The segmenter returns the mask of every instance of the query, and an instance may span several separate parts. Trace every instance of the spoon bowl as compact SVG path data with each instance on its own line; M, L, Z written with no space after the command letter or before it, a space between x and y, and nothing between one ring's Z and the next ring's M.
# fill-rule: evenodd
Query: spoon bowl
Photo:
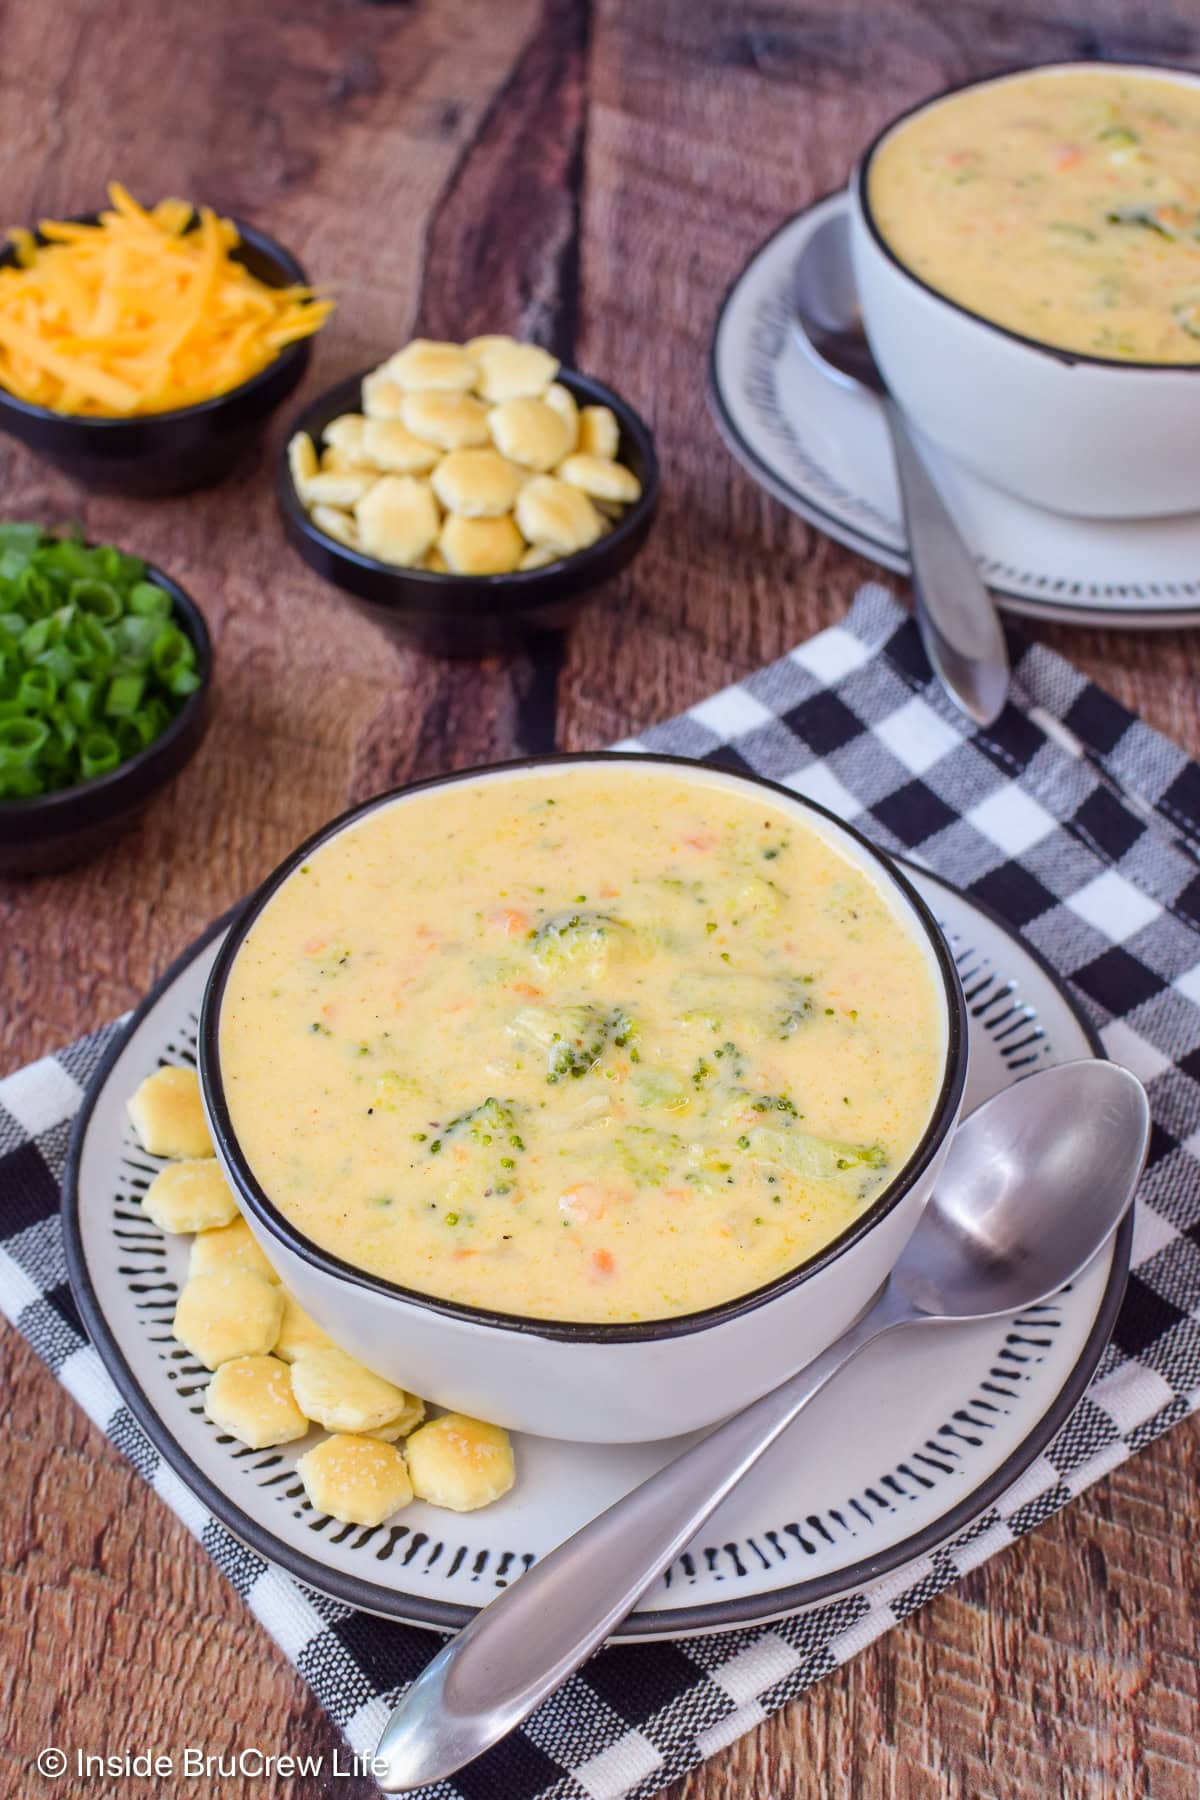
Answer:
M904 1253L874 1304L821 1356L713 1431L550 1553L482 1611L425 1669L396 1708L382 1733L376 1753L382 1791L399 1794L445 1779L512 1730L597 1648L747 1472L818 1393L867 1345L902 1326L957 1322L1015 1312L1049 1297L1079 1273L1107 1241L1130 1205L1148 1146L1150 1122L1145 1092L1134 1076L1110 1062L1080 1061L1038 1073L995 1096L960 1126L934 1193Z
M887 389L864 332L852 260L848 221L845 214L837 211L820 224L806 243L793 269L793 296L802 348L814 353L841 382L861 385L882 396Z
M1144 1089L1128 1072L1104 1061L1089 1061L1053 1067L996 1096L969 1116L957 1131L934 1193L888 1284L916 1314L939 1322L1012 1313L1058 1292L1085 1267L1121 1221L1146 1156L1150 1124Z

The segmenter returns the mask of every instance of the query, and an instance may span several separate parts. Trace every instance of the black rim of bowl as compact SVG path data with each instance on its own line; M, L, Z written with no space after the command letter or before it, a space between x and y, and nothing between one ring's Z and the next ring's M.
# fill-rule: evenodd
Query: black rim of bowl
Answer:
M185 590L156 566L146 562L144 578L163 588L173 600L171 621L183 629L195 648L200 686L184 699L184 703L159 735L152 742L102 775L45 794L0 799L0 830L36 819L40 826L60 815L68 815L82 799L98 803L106 797L117 797L122 785L150 766L189 732L196 718L207 703L213 668L212 642L204 615ZM64 829L74 829L76 823L63 816Z
M947 1019L946 1064L925 1131L903 1166L863 1213L812 1257L751 1292L689 1314L628 1324L546 1320L460 1303L408 1288L358 1268L320 1247L298 1230L272 1202L251 1169L234 1132L220 1069L219 1038L221 1004L233 964L244 940L270 900L306 859L353 822L419 793L494 776L583 765L678 769L695 774L700 766L692 759L662 754L598 751L527 757L432 777L389 792L349 809L304 842L266 880L240 912L221 947L205 988L198 1035L199 1070L212 1132L242 1199L268 1230L300 1258L327 1275L397 1301L465 1323L571 1343L655 1342L686 1335L731 1321L796 1288L843 1256L889 1214L920 1178L945 1139L959 1107L965 1083L967 1026L962 988L952 954L933 915L900 868L866 837L826 808L762 776L714 767L709 771L761 789L834 825L901 895L922 930L941 977Z
M0 407L8 408L33 421L84 429L100 438L131 426L165 425L202 418L230 401L253 393L309 349L311 340L305 337L288 344L254 376L211 398L183 408L118 416L65 413L24 400L0 384ZM235 217L232 221L239 234L239 250L243 245L276 266L283 279L265 284L271 286L312 285L304 267L282 243ZM15 266L16 254L11 244L0 251L0 267ZM98 212L73 216L68 223L97 224ZM42 243L39 232L34 227L33 236Z
M894 251L878 227L869 200L869 177L871 162L886 139L921 113L958 94L1023 77L1074 71L1118 73L1137 76L1186 78L1180 83L1200 90L1200 74L1196 70L1169 64L1092 61L1071 59L1032 65L1020 65L949 85L892 117L870 141L851 178L864 220L873 241L889 263L925 293L953 311L996 334L1062 364L1153 372L1164 375L1200 372L1200 360L1183 363L1158 363L1103 357L1050 344L1006 326L953 299L920 276Z
M70 1282L89 1336L133 1413L164 1458L221 1522L254 1550L313 1589L378 1616L444 1631L460 1629L477 1616L479 1608L389 1589L360 1576L342 1573L293 1548L241 1507L198 1467L147 1395L116 1340L92 1281L83 1240L80 1170L85 1141L93 1114L116 1065L142 1020L213 938L236 922L237 909L211 924L156 982L106 1052L90 1081L72 1130L63 1183L63 1230ZM882 1553L853 1562L829 1574L793 1582L763 1595L707 1602L666 1613L634 1611L615 1631L618 1638L635 1641L755 1623L845 1594L952 1540L1013 1484L1069 1419L1091 1378L1114 1327L1128 1276L1135 1211L1131 1207L1114 1237L1112 1258L1104 1291L1082 1349L1055 1397L1008 1457L995 1470L931 1522ZM972 895L969 904L994 922L1039 969L1063 1001L1096 1058L1105 1056L1099 1035L1060 976L1038 950L987 903ZM939 886L957 891L940 876L932 876Z
M539 589L567 575L582 590L595 566L617 554L655 512L660 488L660 469L651 429L635 409L602 381L570 368L561 367L556 378L585 404L607 405L615 414L622 436L632 440L642 467L642 493L610 531L587 548L535 569L488 575L455 575L388 564L331 538L314 525L302 505L291 478L287 447L293 435L306 431L316 443L329 420L345 410L357 410L362 381L378 365L372 365L334 385L315 398L289 425L277 458L277 494L289 527L335 561L370 576L396 579L395 605L414 611L414 594L427 592L427 611L440 615L451 608L486 613L523 609L539 599ZM380 595L372 604L388 606L388 598Z

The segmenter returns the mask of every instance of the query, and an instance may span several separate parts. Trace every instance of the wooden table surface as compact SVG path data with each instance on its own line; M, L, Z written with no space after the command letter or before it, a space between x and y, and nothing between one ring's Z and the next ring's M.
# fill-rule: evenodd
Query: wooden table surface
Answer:
M191 590L218 641L215 719L202 753L132 835L77 873L0 887L0 1070L8 1071L125 1009L211 918L251 888L291 845L350 801L415 776L502 757L522 746L596 747L679 710L839 617L872 566L820 536L754 487L721 447L705 410L705 359L717 301L749 253L788 213L843 180L857 148L893 112L947 83L1023 61L1084 57L1200 61L1200 38L1185 0L1097 0L1062 11L973 0L864 0L822 5L773 0L432 0L93 4L66 0L0 15L4 216L16 222L95 207L109 172L146 198L177 191L259 223L283 239L340 298L303 390L313 394L412 334L530 333L625 391L655 426L666 474L661 518L638 564L587 613L557 655L451 664L390 648L282 545L266 463L238 468L211 492L153 504L91 497L17 448L0 451L5 516L82 519L89 534L143 551ZM1200 1432L1187 1423L673 1790L671 1800L798 1800L802 1796L1193 1796L1200 1788L1200 1702L1194 1596L1200 1584ZM0 1703L0 1787L22 1798L53 1790L27 1767L41 1744L333 1750L334 1727L207 1558L10 1331L1 1338L8 1417L0 1443ZM1041 629L1038 634L1196 753L1200 636ZM304 1794L367 1800L374 1786L354 1779L309 1783ZM112 1785L121 1796L162 1791L134 1780Z

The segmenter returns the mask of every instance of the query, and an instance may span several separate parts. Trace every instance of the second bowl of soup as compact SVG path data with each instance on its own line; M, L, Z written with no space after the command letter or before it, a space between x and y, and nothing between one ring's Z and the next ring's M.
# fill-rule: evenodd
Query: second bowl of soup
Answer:
M1071 64L1016 72L939 95L890 124L871 144L851 185L852 240L865 326L880 366L902 406L929 436L982 476L1035 504L1082 515L1127 517L1189 511L1200 505L1200 434L1196 425L1200 344L1200 79L1188 72L1110 64Z
M552 1435L608 1440L658 1437L713 1421L800 1366L841 1331L879 1286L911 1230L948 1142L965 1075L961 1001L951 958L920 900L885 860L827 814L768 784L659 758L585 755L450 777L371 802L305 846L271 880L232 931L212 975L202 1026L202 1083L218 1153L266 1250L304 1306L368 1367L459 1409Z

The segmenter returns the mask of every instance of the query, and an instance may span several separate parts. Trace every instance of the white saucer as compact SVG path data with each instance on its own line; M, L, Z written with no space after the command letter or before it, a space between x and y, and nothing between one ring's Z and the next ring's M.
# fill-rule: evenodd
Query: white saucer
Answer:
M239 1539L314 1589L383 1616L442 1629L458 1628L509 1579L678 1451L682 1443L593 1447L518 1437L518 1482L501 1503L460 1516L417 1503L374 1531L340 1525L313 1511L293 1470L304 1442L255 1453L219 1433L202 1414L207 1373L172 1339L170 1324L190 1240L163 1237L138 1202L157 1165L135 1143L125 1113L125 1100L160 1060L191 1061L202 991L223 931L218 926L189 951L148 997L95 1076L76 1124L64 1187L63 1220L74 1295L93 1341L133 1414L183 1482ZM622 1638L682 1636L764 1620L848 1592L953 1538L1023 1473L1070 1414L1106 1343L1128 1271L1129 1226L1068 1291L1027 1317L902 1336L863 1354L752 1473L617 1634ZM913 869L911 876L944 924L962 973L970 1018L968 1108L1040 1066L1097 1053L1097 1042L1056 980L1007 928L929 875Z
M710 360L710 397L718 426L731 451L761 485L809 522L864 555L906 575L910 569L886 427L874 396L834 381L815 360L795 322L791 299L792 271L803 244L822 221L848 203L840 193L825 198L788 221L757 251L729 289L718 316ZM1162 628L1200 623L1200 516L1117 522L1078 519L1039 510L984 483L932 447L926 446L931 469L1001 606L1012 612L1074 624Z

